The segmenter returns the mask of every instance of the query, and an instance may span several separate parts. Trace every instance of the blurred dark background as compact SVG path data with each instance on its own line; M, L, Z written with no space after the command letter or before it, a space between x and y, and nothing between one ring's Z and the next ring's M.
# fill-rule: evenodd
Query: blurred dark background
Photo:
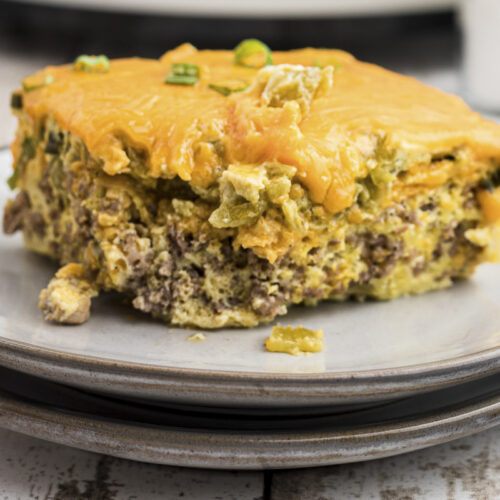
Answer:
M170 16L162 14L144 14L87 10L80 8L57 7L0 0L0 25L1 43L3 50L12 50L17 52L49 54L57 60L71 60L80 53L105 53L112 57L136 55L140 56L157 57L167 50L188 40L199 48L233 48L242 38L255 37L263 40L273 49L288 49L305 46L336 47L355 53L357 57L388 65L400 63L400 52L406 51L412 55L412 64L430 64L440 59L452 59L456 56L459 37L453 10L426 14L384 15L328 18L272 19ZM396 55L394 49L395 39L399 47Z

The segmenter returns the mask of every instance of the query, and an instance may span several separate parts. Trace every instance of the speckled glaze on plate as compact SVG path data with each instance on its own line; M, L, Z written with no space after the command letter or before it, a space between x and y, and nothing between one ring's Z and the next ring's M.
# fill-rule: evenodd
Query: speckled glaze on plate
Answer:
M343 463L378 458L399 454L456 439L500 424L500 375L433 392L356 411L288 418L234 416L226 413L208 413L201 407L184 409L147 406L114 400L0 368L0 426L51 441L105 454L147 462L194 467L233 469L252 469L306 467Z
M167 401L215 406L295 407L356 403L392 399L458 383L496 372L500 365L500 265L484 265L473 278L446 290L388 302L346 303L324 303L315 308L294 307L281 323L324 329L326 345L324 352L302 357L266 352L263 341L271 331L271 325L248 329L225 329L206 333L207 341L192 344L185 339L194 332L180 328L172 328L137 313L114 295L96 299L90 322L77 327L51 325L43 321L37 305L38 295L56 269L53 263L24 249L19 235L8 237L0 235L0 364L24 372L101 392ZM9 171L9 154L0 153L0 172L6 176ZM4 204L9 192L0 178L0 206Z

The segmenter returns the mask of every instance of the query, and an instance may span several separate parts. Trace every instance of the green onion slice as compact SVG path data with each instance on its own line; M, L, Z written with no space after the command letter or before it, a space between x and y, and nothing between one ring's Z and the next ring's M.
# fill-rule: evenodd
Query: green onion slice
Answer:
M52 75L48 74L41 80L36 77L28 77L22 81L23 90L27 92L39 89L53 83L54 79Z
M184 75L170 75L166 78L165 83L171 84L182 85L194 85L197 83L198 79L197 77Z
M81 55L76 58L73 64L73 70L77 71L93 73L105 73L109 71L110 66L110 62L108 58L104 55L94 56L85 55Z
M234 64L237 65L249 68L261 68L261 67L273 64L270 48L265 44L259 40L255 39L248 39L241 41L234 50ZM263 58L263 63L256 65L251 63L258 54L262 60Z
M193 64L187 63L175 63L171 65L171 70L170 74L166 77L165 83L171 84L184 85L195 85L199 78L200 70L199 66Z
M17 187L20 176L26 167L26 165L31 159L35 157L36 151L34 142L32 138L26 136L22 143L21 149L21 153L18 159L13 173L7 181L9 187L13 190Z
M16 168L11 176L8 178L7 183L11 190L15 190L18 184L19 176L19 172L17 168Z
M224 96L228 96L233 93L238 92L244 91L249 87L248 83L241 80L236 80L232 81L226 81L215 84L216 83L211 83L207 86L211 89L218 92Z
M174 75L191 76L195 77L199 77L200 69L198 65L187 63L173 63L171 66L171 73Z

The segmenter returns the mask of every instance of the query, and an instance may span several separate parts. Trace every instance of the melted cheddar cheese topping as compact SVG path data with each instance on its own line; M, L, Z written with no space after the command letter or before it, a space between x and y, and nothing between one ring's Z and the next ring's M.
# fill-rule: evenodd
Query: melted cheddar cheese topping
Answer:
M234 65L232 51L198 51L190 45L184 45L155 60L132 58L111 61L109 72L101 74L74 71L71 66L49 67L31 78L43 79L49 74L53 83L24 93L24 108L30 118L36 122L52 115L62 127L82 139L92 155L102 161L103 169L109 176L128 172L130 162L124 145L132 146L147 157L147 174L153 178L177 176L195 185L206 187L220 176L220 164L206 144L212 141L220 141L224 147L226 162L244 165L277 162L295 167L300 181L308 190L313 202L323 204L328 211L335 213L351 206L355 192L355 179L366 175L366 159L374 155L374 138L382 139L387 147L432 154L446 153L457 147L469 147L477 158L500 157L500 127L470 110L461 99L424 85L415 80L357 60L347 53L336 50L305 49L288 52L273 52L273 64L334 66L333 83L329 89L314 98L305 114L292 102L276 108L264 105L252 90L224 96L210 88L209 84L228 81L253 82L259 70ZM164 84L171 65L176 62L192 63L200 67L200 80L193 86Z

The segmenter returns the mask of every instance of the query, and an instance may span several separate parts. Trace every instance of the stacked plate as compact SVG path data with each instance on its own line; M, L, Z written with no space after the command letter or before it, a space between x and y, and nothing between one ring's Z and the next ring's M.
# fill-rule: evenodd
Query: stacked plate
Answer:
M265 352L264 342L272 326L250 329L231 329L207 332L205 342L192 343L185 340L194 332L165 326L135 313L116 296L103 297L96 301L91 320L83 326L68 327L44 324L37 307L37 296L55 270L54 264L23 249L21 238L0 236L0 426L64 444L123 457L157 463L218 468L254 468L314 466L377 458L428 446L477 432L500 422L500 266L483 266L473 279L459 283L451 289L385 303L326 303L316 308L294 308L283 322L325 329L325 352L301 357ZM0 156L0 172L8 172L8 155ZM0 206L8 194L0 187Z

